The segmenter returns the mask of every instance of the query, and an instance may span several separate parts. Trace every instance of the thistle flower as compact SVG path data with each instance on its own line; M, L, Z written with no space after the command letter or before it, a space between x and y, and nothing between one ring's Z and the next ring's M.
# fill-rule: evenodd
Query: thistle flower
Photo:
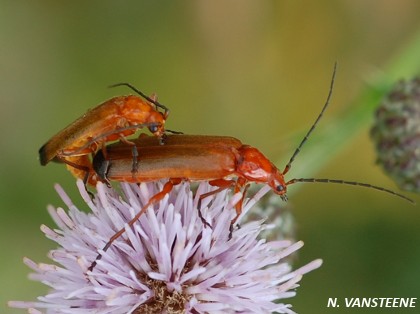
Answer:
M56 264L37 264L26 257L24 261L34 272L30 278L41 282L52 288L48 294L38 298L38 302L11 301L8 306L29 309L30 313L42 313L35 309L44 309L48 313L228 313L293 313L290 305L277 302L295 295L295 289L304 274L319 267L323 261L316 260L294 271L283 259L302 247L302 242L293 243L285 240L267 242L256 237L265 227L261 221L249 222L234 230L230 240L229 233L230 220L236 215L233 207L241 197L240 192L230 197L225 191L204 199L201 205L203 217L212 227L204 225L197 211L198 196L212 189L206 182L201 184L193 195L187 182L179 185L154 208L149 208L131 228L126 224L153 195L162 188L162 183L121 184L121 193L98 183L96 196L91 200L82 183L78 181L80 193L92 212L88 214L78 210L59 185L55 188L69 209L67 214L63 209L50 206L48 210L59 229L53 230L45 226L40 228L48 238L59 244L59 248L50 252L49 256ZM106 252L100 250L113 234L125 226L126 232L114 242ZM263 187L254 198L244 201L244 212L248 211L258 199L267 192L269 188ZM87 270L97 255L99 249L103 256L92 271Z
M402 189L415 192L420 192L420 78L415 78L409 81L400 81L382 102L376 111L375 119L375 123L371 131L371 135L376 147L377 153L377 163L381 164L384 170L398 185Z

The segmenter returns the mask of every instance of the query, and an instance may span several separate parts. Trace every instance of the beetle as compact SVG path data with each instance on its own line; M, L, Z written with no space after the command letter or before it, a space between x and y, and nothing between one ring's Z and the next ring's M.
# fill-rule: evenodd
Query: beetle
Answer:
M150 136L146 136L133 140L138 153L136 155L137 163L133 168L132 150L121 142L106 146L106 156L101 150L96 153L93 159L93 168L98 176L105 182L116 181L134 183L156 181L169 178L165 194L169 192L174 186L182 181L208 181L210 185L217 186L218 190L207 193L202 198L233 186L235 193L243 190L248 183L258 183L267 184L275 194L279 195L283 201L287 201L287 186L300 182L336 183L362 186L386 192L410 201L406 196L384 188L365 183L332 179L304 178L285 180L285 176L291 167L289 163L282 172L261 152L257 148L244 144L240 140L233 137L225 136L183 135L167 135L165 139L165 145L159 145L157 138ZM241 205L237 204L237 215L241 214Z
M267 183L271 186L276 186L284 185L284 181L277 182L277 178L270 181L253 173L247 168L252 168L246 157L257 158L264 156L258 150L247 145L243 145L240 140L232 137L224 136L184 135L166 135L165 140L165 145L160 145L155 137L143 136L133 141L137 150L135 165L132 158L128 158L127 146L120 143L116 143L106 147L106 154L101 150L93 157L93 168L101 180L110 184L110 181L120 181L133 183L154 181L169 178L160 196L155 196L154 200L158 201L171 191L173 187L184 180L193 181L209 181L210 184L220 189L203 195L202 198L218 192L229 187L235 187L235 192L239 192L244 187L248 181L253 182ZM274 165L264 157L268 162L264 165L273 169ZM239 216L242 206L238 204L236 209ZM229 179L233 176L237 176L237 180Z
M204 198L217 193L233 186L235 192L242 192L242 199L235 205L236 215L231 222L230 237L232 232L232 227L241 213L248 183L261 183L269 185L274 193L280 196L283 201L287 201L287 187L292 184L303 182L335 183L353 185L376 189L399 197L410 202L414 202L405 196L385 188L365 183L332 179L305 178L293 179L286 181L284 177L291 167L291 163L296 156L296 152L283 171L279 170L270 160L254 147L244 144L236 138L225 136L179 135L168 135L165 139L165 145L160 145L156 138L151 136L141 137L133 141L138 152L136 155L137 161L133 172L133 165L132 150L121 142L106 146L106 157L102 150L96 153L93 159L93 169L103 182L119 181L135 183L155 181L168 178L161 191L152 196L139 212L127 223L131 227L147 209L147 208L163 199L175 186L183 181L207 181L217 189L199 196L200 201ZM117 238L125 232L125 227L113 235L106 244L102 251L107 250ZM103 256L99 253L97 257L88 269L92 271L97 262ZM199 215L205 225L210 225L204 220L199 209Z
M95 152L106 143L120 139L127 144L132 144L125 137L132 135L140 128L147 127L162 143L165 132L165 122L169 114L168 108L157 101L155 96L149 97L128 83L118 83L110 87L121 86L126 86L130 88L141 96L131 95L114 97L89 110L83 115L56 134L39 149L39 157L41 165L45 165L52 161L66 163L69 170L75 177L83 179L85 183L95 185L97 180L95 175L91 172L91 165L87 156ZM163 112L158 111L159 107Z

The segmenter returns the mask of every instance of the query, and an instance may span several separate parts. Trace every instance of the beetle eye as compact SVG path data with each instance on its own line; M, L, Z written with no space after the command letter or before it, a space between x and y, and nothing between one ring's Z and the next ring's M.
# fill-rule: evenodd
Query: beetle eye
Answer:
M158 131L158 125L155 124L150 126L149 127L150 132L155 133Z
M277 187L276 185L276 190L279 192L283 191L285 189L283 185L278 185Z

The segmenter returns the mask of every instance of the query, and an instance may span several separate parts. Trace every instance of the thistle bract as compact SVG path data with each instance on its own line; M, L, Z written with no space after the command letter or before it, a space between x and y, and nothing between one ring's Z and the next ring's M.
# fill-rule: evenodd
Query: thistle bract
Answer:
M382 166L384 170L397 184L402 189L415 192L420 192L420 78L415 78L408 81L400 81L381 103L376 111L374 125L371 131L371 136L375 144L377 152L377 162Z

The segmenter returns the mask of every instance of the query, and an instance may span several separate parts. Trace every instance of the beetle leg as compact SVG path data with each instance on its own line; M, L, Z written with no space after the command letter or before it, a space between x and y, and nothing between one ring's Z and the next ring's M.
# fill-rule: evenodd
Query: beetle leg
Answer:
M58 160L64 163L68 166L71 166L67 168L75 177L83 179L84 187L85 185L86 190L91 198L93 199L94 195L87 189L87 185L88 183L92 185L93 187L96 183L96 179L95 178L91 178L90 175L92 172L92 170L90 166L89 167L90 161L87 155L84 155L80 156L69 157L55 156ZM83 163L85 164L80 164L72 161L68 159L75 159ZM84 173L82 178L80 171Z
M208 182L210 185L218 187L218 189L200 195L198 203L198 207L200 210L201 206L201 200L212 195L214 195L218 193L235 185L236 185L236 182L234 180L216 179Z
M64 157L58 156L56 157L62 162L74 168L82 171L86 173L84 174L83 178L83 181L85 185L86 186L89 176L90 168L87 166L81 165L73 162ZM77 177L78 177L80 178L81 177L77 175Z
M229 233L228 240L232 239L232 234L234 229L234 225L236 221L239 217L242 212L242 208L244 199L245 199L246 193L250 185L245 183L248 182L243 178L239 177L237 181L235 187L234 191L235 193L240 192L241 188L245 185L245 186L242 192L242 196L241 198L235 206L236 214L237 214L231 222L229 229ZM237 227L240 228L240 226L238 223Z
M203 199L212 195L214 195L222 191L231 187L237 183L233 180L217 179L209 181L210 185L218 187L218 189L200 195L197 206L199 216L203 224L211 228L213 227L204 219L204 218L201 212L201 203Z
M127 224L131 228L137 220L145 213L148 208L161 200L169 193L170 193L174 186L180 184L183 180L175 178L176 179L169 179L169 181L165 183L163 189L159 192L152 196L146 204ZM125 227L114 234L109 240L103 248L103 252L107 251L114 241L120 237L125 231ZM96 265L98 260L102 259L102 254L98 254L97 256L88 269L91 272Z
M81 147L75 148L69 148L63 149L58 152L57 151L57 156L53 158L55 159L59 156L64 157L73 157L77 156L86 155L96 152L98 148L98 146L97 142L93 139L86 144Z
M133 142L128 140L125 136L121 135L120 136L120 141L130 146L132 146L132 168L131 172L134 179L136 174L138 170L138 153L136 144Z
M124 143L125 144L132 146L135 146L135 143L127 139L125 136L120 134L119 137L120 137L120 141Z
M160 145L164 145L167 137L166 133L163 133L162 135L158 137L159 143Z
M246 180L242 178L238 178L237 184L235 185L235 189L234 191L235 193L240 192L243 186L245 185L242 192L242 196L241 198L235 206L236 214L237 214L233 220L231 221L231 225L233 225L236 221L242 212L242 208L243 202L245 198L247 191L249 187L249 184L246 184Z
M134 179L136 172L137 174L138 168L138 158L139 154L137 148L138 147L134 145L132 148L132 168L131 172Z

